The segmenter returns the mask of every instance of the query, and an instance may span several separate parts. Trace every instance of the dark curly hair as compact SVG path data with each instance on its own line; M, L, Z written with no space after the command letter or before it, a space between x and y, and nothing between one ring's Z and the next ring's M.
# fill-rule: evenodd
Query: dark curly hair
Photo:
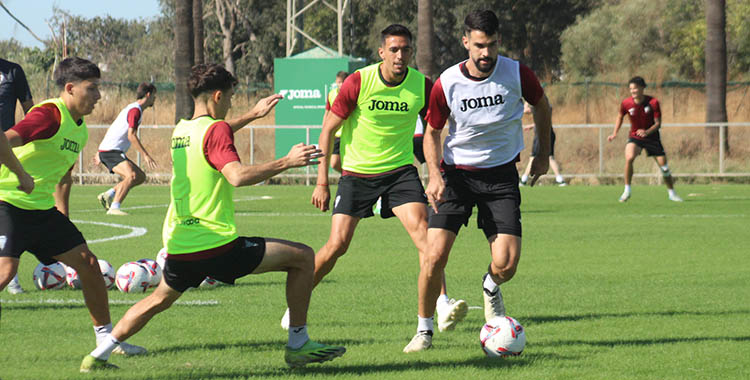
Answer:
M237 79L221 65L217 64L200 64L192 67L190 76L188 82L188 88L192 96L196 98L202 94L207 92L211 92L217 90L228 90L238 83Z

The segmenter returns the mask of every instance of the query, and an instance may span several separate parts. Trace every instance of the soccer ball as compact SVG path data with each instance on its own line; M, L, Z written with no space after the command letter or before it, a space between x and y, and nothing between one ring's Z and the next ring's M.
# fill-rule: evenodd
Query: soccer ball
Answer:
M66 283L66 273L61 263L57 262L49 265L38 264L33 273L33 279L34 283L39 290L59 289L64 287Z
M61 263L61 264L65 270L66 274L66 282L71 288L76 289L81 289L81 282L75 269L71 267Z
M99 259L98 262L105 284L106 289L110 289L114 286L115 280L115 272L113 267L110 263L103 259Z
M166 260L167 254L166 248L162 248L158 253L156 258L156 262L159 267L160 267L163 271Z
M485 324L480 333L480 343L483 350L488 357L495 358L509 356L516 356L521 355L525 346L526 338L524 327L518 321L511 317L504 316L494 318Z
M150 287L156 287L161 280L162 276L162 269L155 260L147 259L141 259L136 262L140 264L149 272L150 280Z
M213 288L219 285L220 281L210 277L206 277L201 283L199 286L201 288Z
M137 262L129 262L124 264L117 270L115 282L119 290L125 293L143 293L150 287L150 276L146 268Z

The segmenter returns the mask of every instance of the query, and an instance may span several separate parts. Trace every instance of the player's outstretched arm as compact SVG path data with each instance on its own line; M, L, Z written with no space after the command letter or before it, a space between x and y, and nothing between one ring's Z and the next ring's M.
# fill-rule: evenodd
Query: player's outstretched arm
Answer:
M19 183L18 189L28 194L30 194L33 190L35 185L34 180L24 169L12 150L11 146L18 146L22 145L20 136L14 131L9 130L5 133L0 133L0 165L4 165L17 176ZM13 141L12 144L5 134L10 134Z
M532 177L530 184L532 187L542 175L547 173L549 166L549 158L552 125L551 120L551 108L546 95L543 95L537 104L532 107L532 113L535 126L535 134L539 142L539 149L532 163L530 174Z
M240 116L229 120L225 120L230 126L233 132L236 132L243 127L254 120L266 116L284 96L277 94L272 95L259 100L251 110Z
M333 136L343 123L344 119L332 112L330 112L324 121L319 140L320 149L322 153L318 167L318 174L315 188L312 195L311 202L314 206L322 211L327 211L329 207L330 199L329 181L328 174L332 149Z
M442 157L442 154L440 142L442 129L435 129L428 123L424 134L423 143L423 147L425 159L429 175L429 180L428 185L425 191L428 201L433 208L437 214L437 203L442 201L442 197L445 187L440 170L439 164Z
M280 173L290 168L306 166L319 163L315 160L321 156L321 151L313 145L306 145L299 143L291 148L290 152L286 156L274 161L262 164L254 165L243 165L238 160L227 164L220 170L229 183L236 187L251 185L259 183Z

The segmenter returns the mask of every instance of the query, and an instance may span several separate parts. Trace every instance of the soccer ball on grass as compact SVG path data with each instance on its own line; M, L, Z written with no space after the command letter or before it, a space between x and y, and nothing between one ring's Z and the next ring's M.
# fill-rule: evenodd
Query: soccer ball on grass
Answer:
M525 329L518 321L511 317L505 316L494 318L484 325L480 333L480 343L484 352L488 357L495 358L521 355L524 349L526 341Z

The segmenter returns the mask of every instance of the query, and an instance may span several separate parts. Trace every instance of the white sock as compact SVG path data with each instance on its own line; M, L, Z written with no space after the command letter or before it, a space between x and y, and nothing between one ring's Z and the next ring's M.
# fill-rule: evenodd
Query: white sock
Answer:
M498 285L493 280L491 275L487 275L484 280L483 285L484 288L491 292L492 292L496 289Z
M431 333L434 329L434 317L426 318L424 318L420 316L418 316L418 325L417 332L424 331L431 331Z
M668 189L668 193L670 197L676 196L676 191L675 193L674 189Z
M561 175L557 175L559 176L556 176L556 182L560 183L564 182L564 180L562 176Z
M111 334L107 334L105 338L97 346L90 354L92 357L102 360L108 360L108 359L112 352L120 343L117 339L114 338Z
M440 306L446 304L448 304L450 300L449 299L447 295L448 294L441 294L438 298L436 304L436 306Z
M93 326L95 333L97 345L98 345L111 333L112 329L113 328L111 323L108 324L100 326Z
M110 206L110 208L115 209L120 209L121 203L119 202L112 202Z
M526 174L522 175L521 180L521 182L526 182L528 179L528 175L524 175Z
M293 349L298 349L302 347L309 339L306 325L301 326L296 327L290 326L288 332L288 342L287 346Z
M624 193L630 194L631 190L631 186L629 185L625 185L624 188Z
M113 188L111 188L105 192L105 194L109 199L113 198L115 194L115 189Z

